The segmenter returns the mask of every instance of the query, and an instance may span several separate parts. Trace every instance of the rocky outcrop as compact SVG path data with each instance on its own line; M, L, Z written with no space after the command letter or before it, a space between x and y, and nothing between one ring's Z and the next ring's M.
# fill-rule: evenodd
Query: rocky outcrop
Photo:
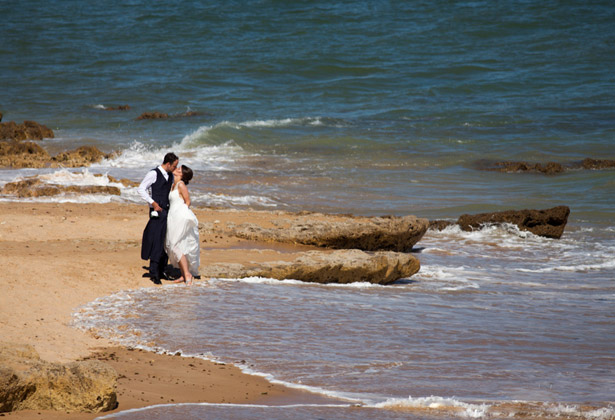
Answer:
M516 225L521 231L528 231L536 235L558 239L562 236L570 211L569 207L565 206L559 206L553 208L542 210L512 210L499 212L470 215L467 214L460 216L457 222L460 226L462 230L467 231L478 229L485 225L508 223Z
M114 369L101 361L92 360L62 364L43 361L32 346L22 344L0 343L0 412L23 410L60 410L64 412L89 412L96 413L114 409L117 405L117 398L115 388L118 376Z
M94 146L81 146L74 150L60 153L52 158L53 162L60 166L71 167L82 167L89 166L93 163L99 162L103 159L112 157L112 154L106 154L102 152Z
M21 142L12 140L14 141L0 142L0 167L27 168L40 168L48 166L51 158L47 151L38 144L33 142Z
M44 149L39 144L32 142L8 141L6 142L0 142L0 166L4 167L21 168L67 167L82 167L89 166L93 163L99 162L104 158L112 158L113 154L106 154L102 152L94 146L83 146L71 151L63 152L53 157Z
M201 268L200 275L206 277L230 278L259 277L273 278L279 280L290 279L318 283L333 283L344 284L358 282L365 282L384 285L392 283L402 278L407 278L418 272L421 264L417 258L409 254L385 251L370 253L354 249L352 250L337 250L328 252L318 251L310 251L303 253L293 261L289 262L282 261L257 264L213 264Z
M413 216L397 217L377 217L371 218L350 216L345 218L338 217L334 220L316 220L310 217L301 217L280 225L276 228L266 228L253 224L243 224L236 227L231 227L227 234L246 239L300 244L337 249L358 249L368 251L384 250L400 252L408 252L421 239L428 227L428 220Z
M0 140L41 140L44 138L54 138L54 134L52 130L45 126L33 121L25 121L21 124L16 123L11 121L12 122L0 123Z
M521 161L508 161L494 162L482 160L476 162L476 168L483 170L511 173L524 172L536 173L540 173L548 175L553 175L562 173L568 170L572 170L589 169L594 170L615 169L615 160L602 160L587 158L582 161L563 163L554 162L540 163L532 163Z
M457 224L462 230L467 231L477 230L487 225L496 225L506 223L513 224L517 226L519 230L532 232L533 234L550 238L559 239L562 235L565 228L570 211L568 206L560 206L543 210L511 210L499 212L485 213L472 215L466 214L460 216L456 222L444 220L433 220L429 222L429 230L442 230L449 226Z
M125 111L130 110L131 107L128 105L120 105L116 107L106 107L102 108L105 110L114 111Z
M119 188L112 186L82 186L72 185L68 186L45 183L38 178L34 177L14 182L8 183L0 190L0 193L4 195L12 195L22 198L26 198L48 196L56 196L64 193L77 194L95 194L116 195L120 196L121 192Z
M593 170L610 169L615 168L615 160L602 160L587 158L581 162L581 166L585 169Z

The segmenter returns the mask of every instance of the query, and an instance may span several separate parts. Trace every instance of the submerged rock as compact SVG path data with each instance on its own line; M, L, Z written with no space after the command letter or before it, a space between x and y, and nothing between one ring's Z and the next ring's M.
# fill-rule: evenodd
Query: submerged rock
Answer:
M280 280L291 279L317 283L335 283L344 284L356 282L365 282L384 285L392 283L402 278L407 278L418 272L421 264L417 258L409 254L385 251L370 253L354 249L355 250L337 250L328 252L318 251L309 251L303 253L293 261L289 262L285 261L243 265L239 264L214 264L201 268L200 274L205 277L234 278L250 277L254 276L272 278Z
M581 166L585 169L597 170L602 169L610 169L615 168L615 160L599 160L590 158L586 158L581 162Z
M331 218L331 220L315 220L308 216L289 221L286 225L275 228L266 228L253 224L244 224L231 228L229 234L245 239L300 244L337 249L358 249L368 251L384 250L402 252L410 251L415 244L421 239L428 227L428 220L413 216L397 217L379 217L369 218L359 217Z
M112 410L117 407L117 396L115 390L118 374L112 367L100 361L91 360L64 364L43 361L32 346L23 344L0 343L0 412L23 410L56 410L66 412L88 412L95 413Z
M165 113L157 112L146 112L142 113L139 117L135 118L138 120L153 119L165 119L169 118L169 114Z
M521 161L508 161L494 162L482 160L476 162L476 167L481 170L496 171L510 173L523 172L540 173L548 175L553 175L562 173L568 170L591 169L596 170L611 169L615 169L615 160L602 160L587 158L582 161L563 163L554 162L540 163L532 163Z
M25 121L21 124L16 123L11 121L12 122L0 123L0 139L7 140L41 140L44 138L54 138L54 134L52 130L45 126L33 121Z
M457 222L463 231L471 231L476 229L480 229L483 225L508 223L517 225L520 230L524 231L528 231L536 235L558 239L562 236L570 211L569 207L565 206L558 206L549 209L541 210L511 210L499 212L477 214L473 215L465 214L459 217Z

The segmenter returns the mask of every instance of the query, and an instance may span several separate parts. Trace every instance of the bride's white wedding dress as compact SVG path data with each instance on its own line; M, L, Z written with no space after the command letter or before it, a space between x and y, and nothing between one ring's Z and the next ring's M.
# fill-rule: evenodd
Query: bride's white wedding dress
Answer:
M194 276L198 275L198 271L200 263L200 249L199 242L198 221L195 215L185 203L176 187L169 194L170 207L168 212L167 223L167 230L165 244L165 250L169 258L169 261L174 267L179 268L179 261L184 254L188 263L189 272Z

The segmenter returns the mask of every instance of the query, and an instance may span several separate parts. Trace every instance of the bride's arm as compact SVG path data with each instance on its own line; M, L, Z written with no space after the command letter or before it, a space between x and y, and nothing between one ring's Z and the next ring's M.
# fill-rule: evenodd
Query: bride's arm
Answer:
M189 207L191 203L190 196L187 187L184 183L185 182L179 182L177 186L179 193L182 197L186 205Z

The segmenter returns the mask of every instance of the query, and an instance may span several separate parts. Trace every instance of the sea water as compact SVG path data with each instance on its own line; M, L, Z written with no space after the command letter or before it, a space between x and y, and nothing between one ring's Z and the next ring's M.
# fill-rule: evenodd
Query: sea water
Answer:
M423 265L419 273L392 286L325 286L257 279L213 279L190 289L173 286L116 294L77 310L74 323L81 328L95 328L122 344L228 361L271 380L337 397L350 407L264 407L184 405L120 414L120 418L402 418L430 416L507 416L526 407L504 409L502 404L545 403L540 414L609 418L613 416L615 361L615 171L574 170L556 176L482 171L479 162L514 160L573 163L586 157L615 159L615 5L610 1L507 2L501 1L445 2L334 1L292 2L95 2L26 0L0 2L0 108L4 121L34 120L53 129L56 136L41 143L53 154L87 144L118 154L86 169L0 169L0 185L33 175L56 185L117 185L122 195L64 195L32 201L141 203L135 189L111 182L106 175L138 181L171 150L196 172L190 187L194 206L385 215L413 215L454 220L463 213L568 205L572 211L562 240L540 238L506 225L468 233L454 228L426 234L413 250ZM171 114L166 120L136 120L147 110ZM128 111L106 110L128 103Z

